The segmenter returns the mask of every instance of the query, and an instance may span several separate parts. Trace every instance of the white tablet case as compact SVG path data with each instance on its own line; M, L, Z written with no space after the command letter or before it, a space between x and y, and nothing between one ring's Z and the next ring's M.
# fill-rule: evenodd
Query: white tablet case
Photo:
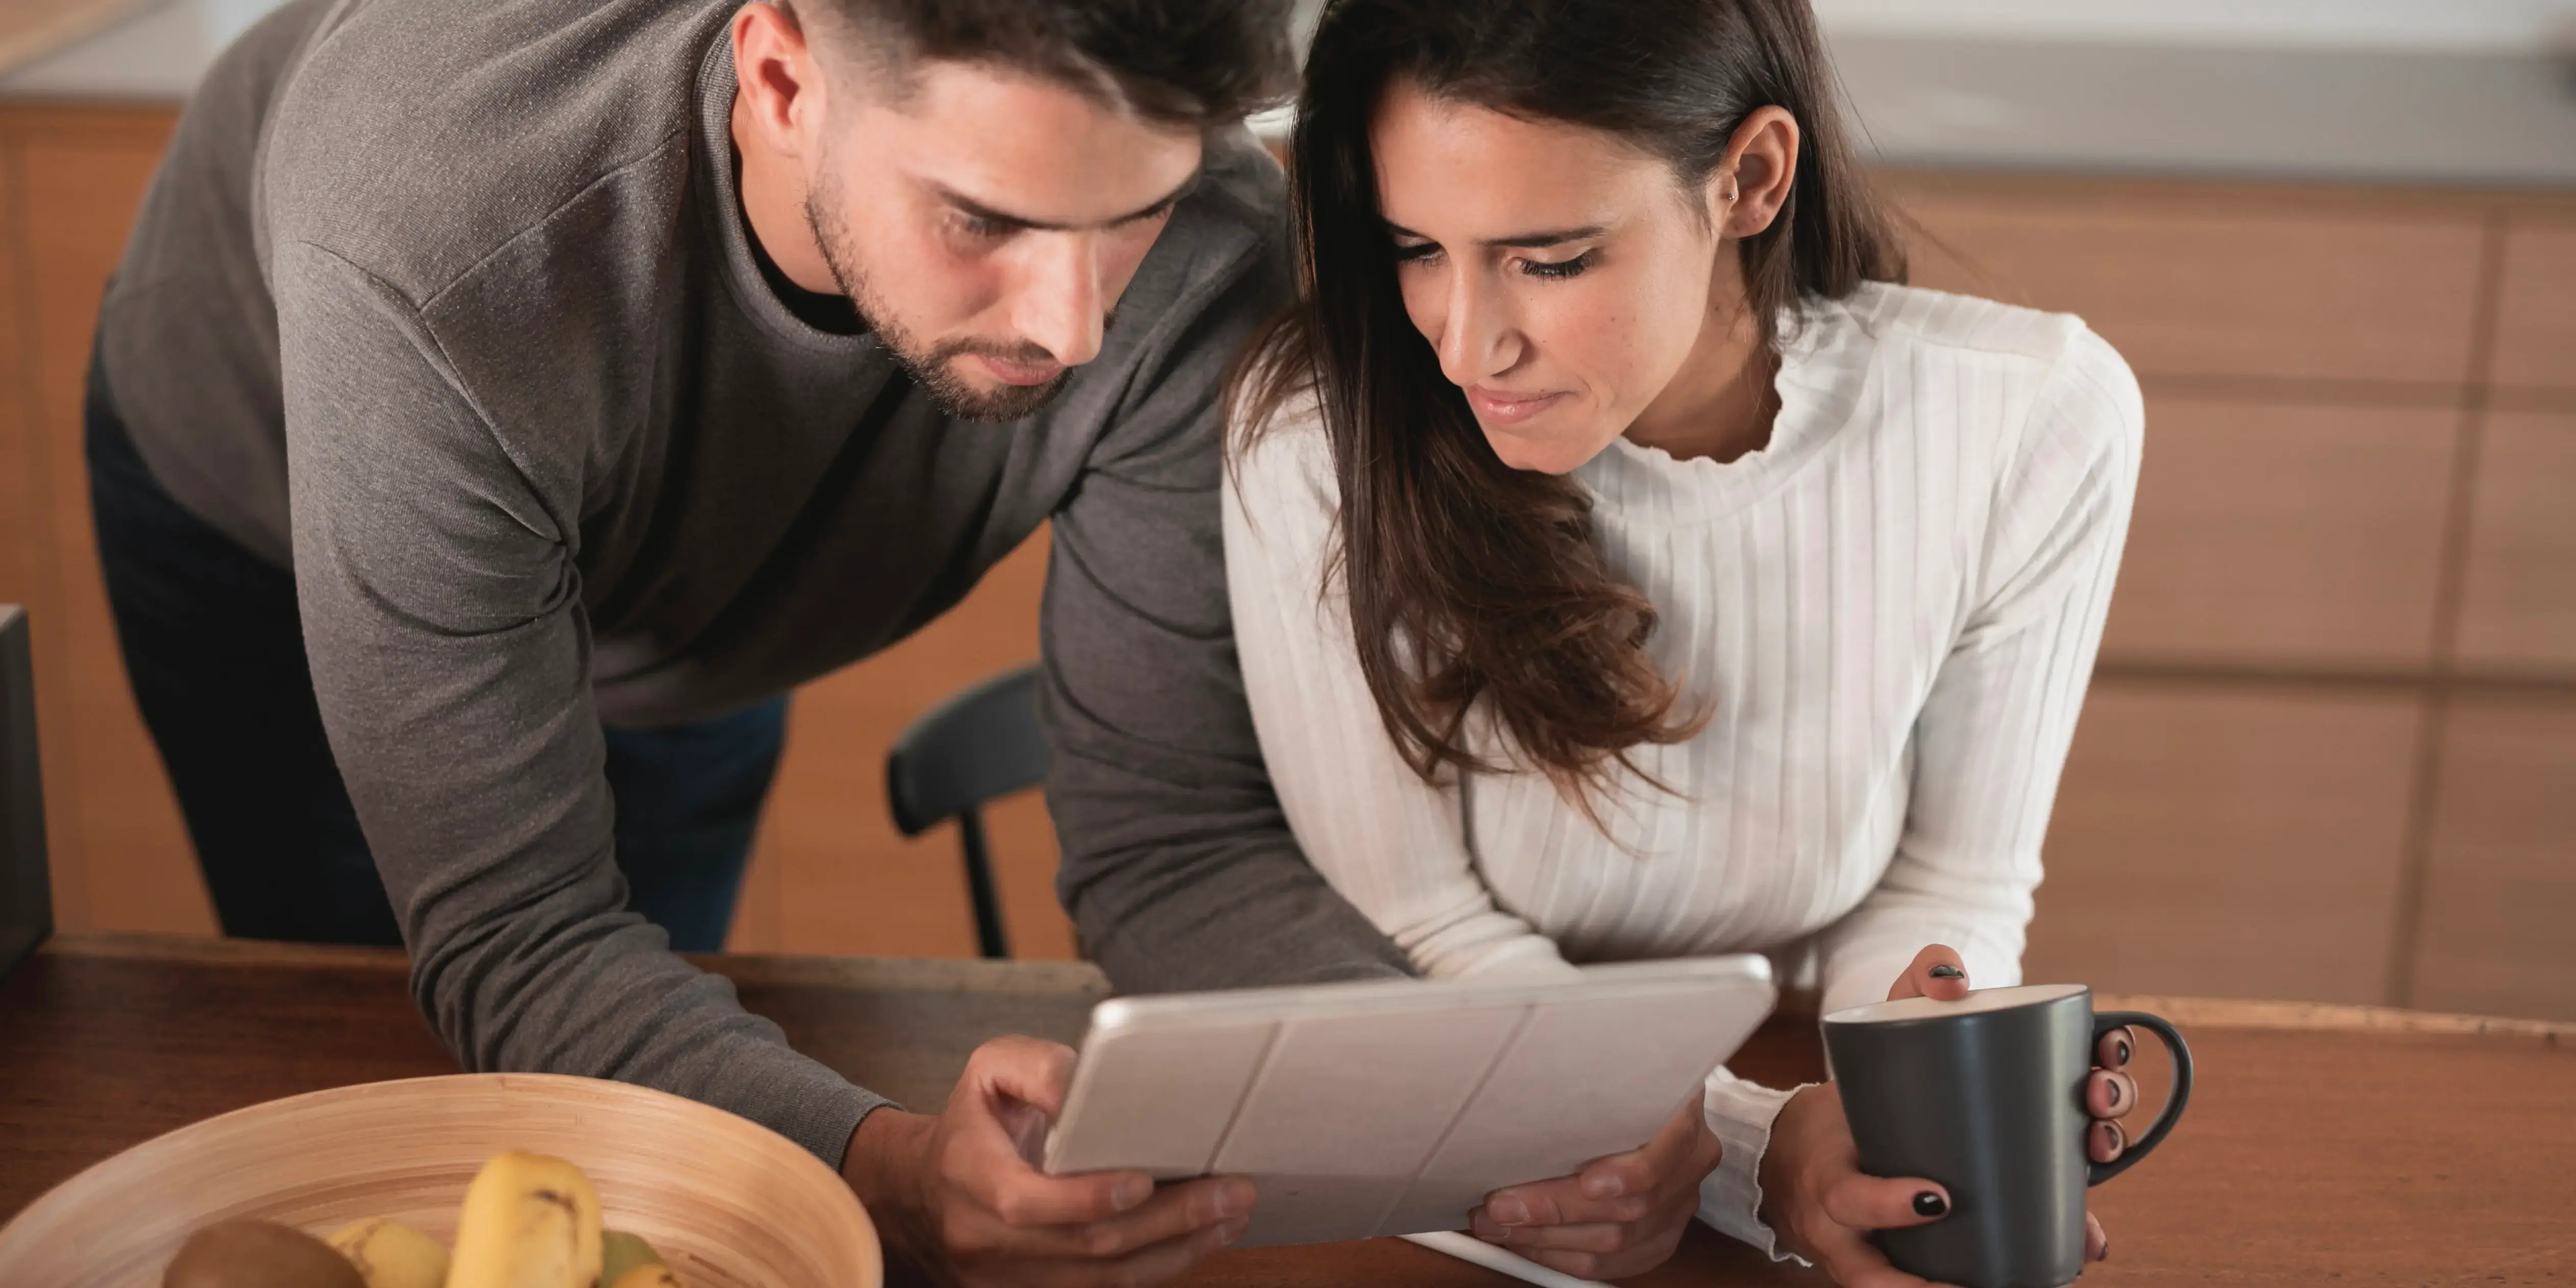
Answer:
M1466 1228L1469 1214L1493 1189L1572 1173L1587 1161L1643 1145L1765 1018L1776 998L1765 958L1748 955L1588 967L1579 981L1507 984L1406 980L1117 999L1098 1005L1044 1163L1055 1175L1130 1167L1167 1179L1212 1174L1248 1176L1259 1189L1253 1222L1236 1247L1306 1243Z

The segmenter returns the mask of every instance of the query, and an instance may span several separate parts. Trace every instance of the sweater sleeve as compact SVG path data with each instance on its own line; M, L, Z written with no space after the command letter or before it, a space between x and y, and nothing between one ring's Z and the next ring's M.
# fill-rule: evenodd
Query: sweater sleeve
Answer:
M1879 1000L1922 946L1945 942L1958 949L1978 987L2018 984L2024 935L2041 875L2041 844L2102 633L2135 493L2143 439L2143 406L2134 378L2114 350L2089 331L2078 330L2038 392L2003 467L1987 528L1978 597L1940 668L1915 724L1909 809L1891 864L1871 894L1820 937L1820 959L1827 1010Z
M1310 415L1284 419L1236 456L1223 500L1226 571L1244 679L1261 750L1289 821L1313 865L1425 975L1453 977L1507 971L1570 971L1553 942L1498 904L1471 863L1456 786L1428 784L1403 761L1380 718L1356 656L1346 597L1324 578L1338 502L1326 439Z
M1220 519L1223 373L1252 330L1286 294L1284 265L1264 254L1203 308L1173 310L1160 322L1176 339L1144 372L1073 494L1055 516L1043 620L1042 711L1053 756L1046 795L1062 849L1057 884L1086 951L1126 993L1403 977L1403 956L1308 863L1264 768L1236 659L1237 635L1228 618Z
M613 851L613 812L591 682L590 640L574 558L578 489L543 483L503 449L414 303L344 259L308 244L280 245L276 273L296 582L317 701L330 744L411 952L413 993L441 1038L469 1070L539 1070L631 1081L706 1102L764 1124L837 1166L861 1117L886 1102L790 1048L778 1026L741 1008L731 984L672 955L665 933L631 910Z

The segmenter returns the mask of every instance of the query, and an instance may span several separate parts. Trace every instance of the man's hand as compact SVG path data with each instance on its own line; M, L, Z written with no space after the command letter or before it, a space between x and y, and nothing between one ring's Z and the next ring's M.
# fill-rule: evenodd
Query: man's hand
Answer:
M1069 1048L1033 1039L1007 1036L978 1048L943 1111L935 1117L882 1108L866 1116L853 1136L842 1172L878 1225L891 1253L949 1284L1128 1288L1167 1281L1239 1236L1249 1221L1254 1195L1249 1181L1212 1177L1158 1188L1144 1173L1115 1172L1051 1178L1034 1167L1048 1123L1061 1109L1075 1055Z
M1669 1259L1698 1208L1700 1183L1720 1162L1722 1145L1708 1127L1697 1094L1642 1148L1594 1161L1573 1175L1498 1191L1472 1215L1472 1232L1536 1263L1580 1278L1607 1279L1642 1274Z

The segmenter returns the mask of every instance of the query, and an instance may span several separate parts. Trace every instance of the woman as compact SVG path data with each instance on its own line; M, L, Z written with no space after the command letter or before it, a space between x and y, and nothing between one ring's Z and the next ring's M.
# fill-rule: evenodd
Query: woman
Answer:
M1303 298L1247 359L1236 392L1226 540L1242 665L1269 769L1301 844L1331 883L1432 976L1561 971L1572 961L1761 951L1813 962L1828 1006L2015 982L2049 807L2094 656L2134 491L2143 413L2126 365L2077 320L1901 287L1903 258L1835 123L1822 51L1805 0L1340 0L1321 21L1290 165ZM1740 1238L1817 1258L1844 1284L1904 1284L1864 1236L1947 1212L1939 1185L1862 1177L1830 1089L1769 1090L1720 1074L1654 1145L1564 1179L1497 1194L1474 1216L1477 1233L1579 1276L1629 1275L1664 1259L1694 1212ZM2094 1158L2116 1157L2134 1091L2116 1033L2090 1083Z

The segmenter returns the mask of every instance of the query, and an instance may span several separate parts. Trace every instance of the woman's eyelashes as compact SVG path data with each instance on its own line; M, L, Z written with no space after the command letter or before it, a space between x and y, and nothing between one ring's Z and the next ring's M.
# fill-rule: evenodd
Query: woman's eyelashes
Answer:
M1588 250L1565 260L1549 261L1518 259L1512 261L1524 275L1544 279L1562 279L1576 276L1592 267L1597 258L1597 250ZM1425 264L1439 258L1442 249L1436 242L1397 243L1392 246L1392 257L1400 265Z
M1592 266L1597 254L1595 250L1587 250L1569 259L1554 261L1522 260L1523 271L1530 276L1552 279L1570 278L1580 274Z

